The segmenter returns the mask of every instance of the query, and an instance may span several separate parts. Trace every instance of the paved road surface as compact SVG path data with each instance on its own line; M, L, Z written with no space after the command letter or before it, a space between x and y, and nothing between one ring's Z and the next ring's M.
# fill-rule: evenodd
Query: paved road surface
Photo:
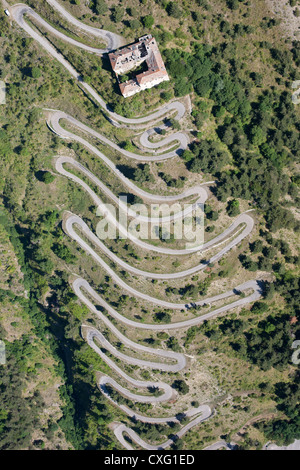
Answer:
M80 178L74 175L63 168L63 163L68 163L73 165L87 176L116 203L118 203L117 199L107 187L94 175L82 165L66 157L61 157L56 160L55 166L58 172L68 177L77 183L80 184L91 197L94 203L101 213L112 226L114 226L125 239L129 239L138 246L143 249L169 255L185 255L190 253L203 252L210 248L215 247L223 243L225 239L231 237L243 224L246 227L222 250L211 258L210 262L214 262L238 244L251 233L254 225L254 220L246 213L239 215L233 223L219 235L205 243L202 238L204 231L200 225L198 229L200 235L194 244L186 244L186 248L181 249L169 248L153 245L142 240L136 236L119 222L108 206L104 204L98 195ZM179 212L172 216L161 219L166 222L174 220L181 219L183 215L187 216L198 206L201 210L201 205L206 198L205 189L201 186L200 197L196 203L190 206L183 212ZM138 216L136 221L151 222L159 222L160 218L154 219L143 216ZM78 222L84 227L84 232L89 233L83 222ZM142 194L137 187L135 192L142 197ZM66 227L67 231L69 226L72 229L69 222ZM128 214L135 217L135 213ZM166 202L162 198L161 203ZM194 192L196 188L192 188ZM122 172L120 175L122 179Z
M128 125L142 125L158 119L175 110L177 111L177 119L181 118L185 112L185 108L182 103L176 101L169 103L150 114L139 118L126 118L114 112L103 99L88 83L84 82L81 76L71 64L51 45L47 39L33 29L24 19L24 15L31 15L33 11L31 8L23 4L17 4L9 8L12 17L19 25L25 31L34 39L50 54L65 67L68 71L76 80L85 91L93 98L96 103L106 111L113 123L118 122ZM42 18L36 13L34 14L35 20L42 21ZM69 42L69 38L66 35L65 40ZM52 0L52 5L58 4Z
M162 147L162 151L165 151L164 146L178 141L180 145L176 150L172 150L161 155L149 156L139 155L135 153L127 151L116 144L101 134L82 123L64 112L56 110L58 111L49 112L48 125L54 133L60 136L60 137L78 141L82 143L86 147L93 151L95 147L85 140L73 133L64 129L58 122L62 119L66 120L81 130L91 135L106 145L121 153L126 157L133 159L140 162L151 162L167 160L180 154L187 148L188 142L187 136L181 132L172 135L159 142L156 148ZM143 145L147 148L147 141L143 141Z
M155 202L161 203L155 207L162 209L160 217L154 217L151 213L155 213L153 205L150 212L151 216L142 215L135 211L112 192L105 184L83 165L71 157L59 156L55 158L55 167L58 172L72 180L83 187L90 196L96 205L102 204L102 201L92 189L80 178L64 168L64 164L72 165L75 169L80 171L84 175L105 194L130 217L134 217L138 222L157 223L167 222L183 218L191 213L197 208L199 204L203 205L207 198L207 192L203 186L196 186L185 192L173 197L172 202L172 206L166 204L168 197L153 195ZM190 204L182 210L182 208L177 202L191 195L198 195L198 199L196 203ZM144 199L145 192L138 187L134 185L135 188L134 193ZM127 178L118 172L117 176L121 179L124 186L127 186ZM177 212L169 215L171 211L170 206ZM147 200L153 196L147 192Z
M101 388L108 384L112 386L129 399L135 401L146 403L156 403L169 400L174 398L175 393L171 386L161 381L156 382L152 381L143 381L134 379L124 372L121 368L117 366L115 362L103 352L103 348L119 359L124 362L142 367L146 367L157 368L163 370L169 370L168 366L160 363L142 360L136 357L133 357L123 353L117 349L108 341L105 338L101 332L93 328L83 325L86 340L90 346L107 364L107 365L126 381L137 388L145 388L149 389L154 388L159 388L165 392L160 396L140 395L131 392L120 385L113 379L106 375L101 378L99 383ZM95 342L95 338L101 346L100 348ZM128 342L126 341L126 345L128 346ZM137 349L135 344L135 349Z
M292 444L285 446L279 446L275 444L270 442L265 445L263 449L264 450L298 450L299 452L300 448L300 440L295 440Z
M219 449L231 450L230 445L225 442L227 441L221 440L220 440L209 446L204 448L203 450L221 450Z
M118 48L124 44L124 39L120 36L112 32L103 30L89 26L82 22L77 19L72 15L56 0L46 0L48 4L49 4L58 12L69 22L77 28L81 29L87 33L92 35L98 37L107 43L107 47L103 52L108 52L114 50Z
M100 264L99 260L99 256L95 251L82 237L78 231L78 229L91 241L93 245L97 247L115 263L119 265L122 269L132 273L132 274L154 279L164 279L168 280L181 278L192 275L207 268L207 265L215 261L223 256L225 252L229 251L232 244L231 243L218 253L210 258L204 263L199 263L192 267L182 271L170 273L161 273L157 272L153 273L135 267L118 257L118 255L113 252L92 232L84 221L78 216L71 213L65 212L64 219L65 220L64 227L66 232L72 239L76 240L81 247L94 258L95 261ZM239 238L234 239L235 243L239 243ZM77 231L73 228L77 226Z
M142 293L125 283L85 241L73 229L74 223L105 254L125 270L149 278L172 279L190 275L206 266L199 265L178 273L152 273L136 269L123 261L109 250L89 229L87 225L76 215L68 214L64 219L64 227L67 233L79 243L122 289L134 296L163 307L175 309L187 309L195 305L211 304L220 300L226 301L235 295L237 291L252 290L252 294L234 301L200 316L186 320L163 325L139 323L124 317L112 307L82 278L76 278L72 285L77 296L109 329L128 350L147 355L153 359L140 359L137 353L134 357L114 347L101 332L87 325L82 325L82 333L88 343L116 374L126 382L139 389L159 388L163 394L157 396L134 393L120 384L113 378L103 374L99 377L98 385L106 396L113 401L107 389L108 384L133 401L156 403L174 398L175 392L169 385L161 381L143 381L132 378L121 369L104 351L108 351L122 362L169 372L177 372L183 370L186 365L186 357L180 353L147 347L128 339L95 305L101 305L117 321L131 327L154 331L186 328L258 299L262 293L258 281L249 281L227 292L189 304L167 302ZM90 53L101 54L118 47L123 43L122 38L114 33L89 26L76 19L56 0L46 0L52 7L69 22L87 33L98 37L108 45L106 49L93 48L71 38L56 30L27 5L19 4L9 7L4 0L5 7L9 9L11 16L25 32L33 38L73 76L80 87L92 97L108 116L111 123L119 127L123 126L145 129L152 122L159 121L167 114L176 112L175 119L180 120L187 111L182 103L174 101L158 109L149 115L135 118L126 118L113 112L101 97L89 84L85 83L73 66L49 43L47 39L26 23L23 16L31 16L52 34ZM141 145L150 152L156 151L154 156L138 155L124 150L101 134L60 111L50 110L48 124L52 131L64 138L75 140L83 144L106 164L130 191L148 201L160 203L178 201L190 196L198 196L197 204L206 200L207 194L203 186L199 185L174 196L160 196L151 194L139 188L122 174L109 159L83 138L65 130L59 124L60 119L66 119L81 130L100 140L103 144L120 152L126 157L141 161L159 161L174 157L185 149L188 143L187 136L182 132L177 132L157 143L151 142L149 138L166 125L144 131L140 136ZM254 224L253 219L247 214L242 214L223 233L203 245L202 252L226 242L226 246L209 260L212 262L217 260L250 234ZM82 180L64 169L63 164L68 163L76 167L115 202L117 198L98 178L77 162L66 157L56 159L56 170L82 186L98 206L102 201L95 192ZM173 444L171 438L158 446L150 445L142 440L134 431L123 424L116 423L114 430L117 439L128 449L133 449L124 438L125 433L140 446L150 450L164 449ZM181 437L190 429L211 416L212 411L207 404L185 411L184 416L193 419L179 430L176 437ZM163 417L159 418L139 415L125 405L114 403L130 417L146 422L153 423L180 422L179 416ZM162 254L186 254L193 251L158 248ZM133 241L144 249L158 251L155 247L137 239ZM173 218L180 218L185 214L180 210ZM123 206L129 215L133 216L132 209ZM170 150L175 143L180 143L176 150ZM161 362L155 362L154 357L161 358ZM166 152L157 155L157 151ZM111 218L111 223L117 223Z
M83 292L82 288L87 292L89 296L93 298L96 304L104 307L112 317L130 327L156 331L162 331L183 328L187 328L201 323L206 320L208 320L235 308L240 307L253 302L260 298L261 294L261 288L259 282L255 281L249 281L238 286L234 289L226 292L197 302L198 305L206 305L223 299L227 299L235 295L237 290L242 292L247 289L252 289L253 293L248 296L218 308L206 313L184 321L164 324L149 324L128 319L120 314L97 293L85 279L81 278L77 278L72 284L73 290L83 303L93 312L97 314L98 310L95 306ZM163 301L155 298L157 304L164 307ZM196 303L191 304L183 304L183 309L187 309ZM177 304L172 304L175 309Z
M123 424L121 424L114 429L114 433L117 438L123 445L123 446L129 450L132 450L133 448L124 438L123 433L127 434L134 442L140 446L148 450L161 450L165 449L174 443L174 439L169 439L163 443L157 446L151 445L147 443L137 435L137 433ZM202 414L184 426L181 430L176 433L176 437L180 438L195 426L208 419L212 415L211 410L209 406L202 405L206 408L204 408Z

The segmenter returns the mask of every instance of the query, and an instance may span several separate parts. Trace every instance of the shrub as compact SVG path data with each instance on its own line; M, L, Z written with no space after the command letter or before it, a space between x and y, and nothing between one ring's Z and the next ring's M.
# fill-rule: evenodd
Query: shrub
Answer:
M41 72L39 68L35 67L32 67L30 71L31 77L37 79L35 78L39 78L41 76Z
M153 16L149 15L148 15L144 17L142 21L143 21L143 23L146 28L150 28L152 27L154 23L154 19Z
M51 173L47 171L46 171L40 176L42 177L40 177L42 181L46 184L48 184L54 181L55 180L55 176Z
M183 380L177 379L179 380L175 380L172 385L172 388L176 389L180 394L187 394L189 392L189 388L185 381Z

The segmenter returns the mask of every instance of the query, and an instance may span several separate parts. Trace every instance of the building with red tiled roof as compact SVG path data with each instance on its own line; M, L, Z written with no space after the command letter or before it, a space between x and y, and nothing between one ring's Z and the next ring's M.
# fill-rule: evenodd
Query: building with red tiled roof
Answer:
M113 70L117 76L122 75L137 67L144 62L147 66L147 70L137 75L132 79L124 82L119 82L120 91L124 97L128 97L145 89L150 88L164 81L168 81L169 77L160 53L158 47L156 40L150 35L146 35L138 39L140 40L132 45L126 46L111 53L109 55L110 62Z

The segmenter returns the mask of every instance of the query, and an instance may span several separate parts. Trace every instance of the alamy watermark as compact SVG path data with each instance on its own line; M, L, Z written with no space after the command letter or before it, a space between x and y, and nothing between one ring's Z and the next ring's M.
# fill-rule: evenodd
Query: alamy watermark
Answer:
M0 105L2 104L6 104L6 85L4 81L0 81Z
M6 354L5 345L4 341L0 340L0 365L5 365L6 363Z
M300 340L295 340L292 344L292 349L297 349L293 352L292 356L292 360L293 364L298 365L300 364Z
M292 102L295 104L300 104L300 80L299 80L292 82L292 89L296 89L296 90L292 95Z
M101 219L97 225L96 232L98 237L102 240L119 238L124 239L157 240L167 241L168 240L180 240L185 242L187 249L203 245L204 241L204 204L200 203L190 204L182 204L178 203L170 204L151 204L147 206L143 204L139 204L129 205L126 196L121 196L118 201L118 208L111 204L102 204L97 207L97 214Z

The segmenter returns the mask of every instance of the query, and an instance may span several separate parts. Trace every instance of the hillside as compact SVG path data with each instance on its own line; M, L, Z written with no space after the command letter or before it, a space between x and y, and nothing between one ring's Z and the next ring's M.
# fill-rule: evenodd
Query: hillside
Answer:
M172 449L200 450L220 440L234 442L239 449L260 450L269 439L284 446L299 438L299 370L292 360L293 342L299 338L299 194L300 106L292 103L293 82L300 80L299 1L285 1L284 12L274 1L258 0L146 0L93 0L59 0L58 4L84 25L111 32L114 40L127 45L148 32L155 37L171 80L128 98L122 97L106 53L91 53L79 44L102 50L106 48L104 37L90 34L60 14L55 1L29 0L25 3L60 34L53 32L36 16L11 9L15 2L3 0L0 15L0 79L6 84L6 103L0 106L0 338L6 346L6 365L0 365L2 404L0 408L0 449L65 449L90 450L139 449L169 441ZM93 235L105 217L97 208L101 202L109 204L118 216L120 211L115 199L126 195L132 211L138 210L134 204L201 203L204 208L204 248L187 251L185 240L175 238L175 224L156 230L156 238L149 236L141 241L119 235L99 242ZM23 27L20 19L50 45L48 50ZM49 52L52 46L62 60ZM132 414L146 418L133 420Z

